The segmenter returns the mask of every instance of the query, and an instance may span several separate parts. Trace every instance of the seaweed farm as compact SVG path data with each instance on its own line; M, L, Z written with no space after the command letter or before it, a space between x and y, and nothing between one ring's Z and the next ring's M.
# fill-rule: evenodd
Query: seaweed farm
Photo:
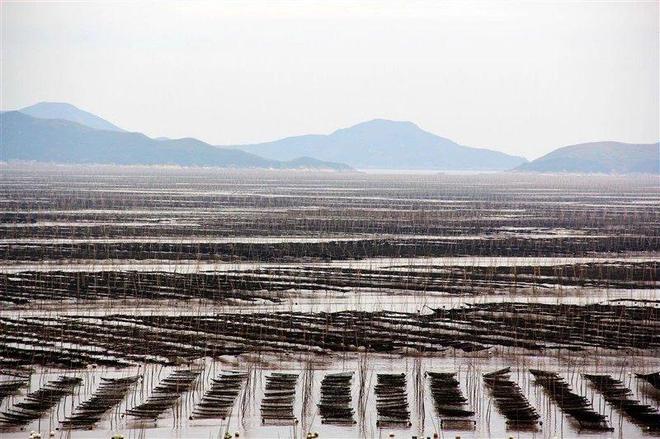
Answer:
M501 174L392 174L123 167L4 165L0 181L0 436L10 438L280 438L639 438L660 436L660 298L658 291L660 236L660 188L656 177Z

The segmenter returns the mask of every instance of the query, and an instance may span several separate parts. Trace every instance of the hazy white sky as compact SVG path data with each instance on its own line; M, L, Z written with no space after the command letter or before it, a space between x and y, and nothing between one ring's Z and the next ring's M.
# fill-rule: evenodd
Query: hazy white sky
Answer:
M488 147L533 158L559 146L600 139L655 143L660 138L659 1L622 1L354 2L44 2L0 2L2 33L1 109L15 109L41 101L66 101L92 112L124 128L156 136L178 137L193 136L214 144L248 143L307 133L325 133L372 118L411 120L427 130L467 145Z

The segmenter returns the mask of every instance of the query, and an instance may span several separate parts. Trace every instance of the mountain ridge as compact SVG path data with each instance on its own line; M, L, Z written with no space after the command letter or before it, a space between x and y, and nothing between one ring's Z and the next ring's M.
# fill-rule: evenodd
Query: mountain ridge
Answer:
M231 145L223 145L223 147L236 148L268 158L279 156L286 160L296 156L309 156L324 160L343 162L353 167L367 169L474 170L507 170L526 162L526 159L485 148L476 148L462 145L424 130L411 121L395 121L384 119L373 119L345 128L338 129L329 134L309 134L298 136L292 136L277 140L255 144Z
M639 144L611 141L597 141L570 145L558 148L540 158L519 166L514 170L525 172L570 173L634 174L638 173L655 174L660 174L660 143Z
M66 120L80 124L94 129L116 131L124 132L125 130L94 114L79 108L71 104L63 102L49 102L43 101L30 106L19 109L18 111L29 116L42 119L55 119Z
M59 163L137 165L169 165L289 169L316 169L351 170L347 165L340 163L332 163L309 158L292 162L266 159L240 150L219 148L193 138L159 140L153 139L141 133L133 133L122 131L96 129L67 120L34 118L19 111L8 111L0 114L0 145L2 149L1 160L32 161Z
M350 170L352 166L365 169L416 170L484 170L530 172L609 173L613 174L640 173L660 174L660 143L640 144L610 141L589 142L561 147L533 161L489 149L466 146L427 131L410 121L399 121L377 118L334 130L328 134L307 134L254 144L216 146L191 137L175 139L163 137L151 138L139 132L128 132L97 116L67 103L41 102L19 110L0 112L2 119L2 155L12 160L54 161L60 163L80 163L151 164L170 164L186 166L256 167L269 168ZM17 131L10 121L16 123L16 114L24 115L23 127Z

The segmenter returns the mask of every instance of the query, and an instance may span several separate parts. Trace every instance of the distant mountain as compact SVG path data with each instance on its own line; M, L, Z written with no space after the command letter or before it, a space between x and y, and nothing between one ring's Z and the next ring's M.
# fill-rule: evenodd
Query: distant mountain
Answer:
M9 111L0 114L0 160L17 160L62 163L85 163L130 165L134 164L149 165L171 164L185 166L210 166L244 168L272 168L295 169L306 168L340 170L351 169L346 165L321 161L307 158L301 158L288 162L267 159L240 150L219 148L192 138L165 140L156 140L139 133L95 129L67 120L35 118L16 111Z
M325 161L320 160L310 157L300 157L295 159L284 162L289 169L331 169L344 171L353 170L350 166L342 163Z
M660 174L660 143L650 144L630 144L618 142L605 141L573 145L560 148L534 161L519 166L516 170L528 172L541 172L554 173L559 172L582 173L628 174L633 173L643 173Z
M423 130L413 123L377 119L347 128L338 130L328 135L306 135L286 138L271 142L247 145L237 145L233 147L271 159L282 159L287 160L302 156L314 157L318 159L346 163L352 167L368 169L471 170L508 170L526 162L524 158L486 149L467 147Z
M93 114L80 109L68 103L46 102L41 102L34 105L20 109L20 112L36 118L47 119L58 119L71 121L88 127L101 130L125 131L115 125Z

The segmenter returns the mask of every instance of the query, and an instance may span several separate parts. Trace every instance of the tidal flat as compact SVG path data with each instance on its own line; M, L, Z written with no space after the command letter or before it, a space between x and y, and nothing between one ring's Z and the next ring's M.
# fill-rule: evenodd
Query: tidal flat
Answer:
M455 174L406 174L174 168L3 165L0 181L0 430L2 437L25 438L33 429L45 437L80 438L121 436L131 438L265 438L419 437L463 438L654 437L660 432L660 299L658 289L660 194L656 176L533 175L521 173Z

